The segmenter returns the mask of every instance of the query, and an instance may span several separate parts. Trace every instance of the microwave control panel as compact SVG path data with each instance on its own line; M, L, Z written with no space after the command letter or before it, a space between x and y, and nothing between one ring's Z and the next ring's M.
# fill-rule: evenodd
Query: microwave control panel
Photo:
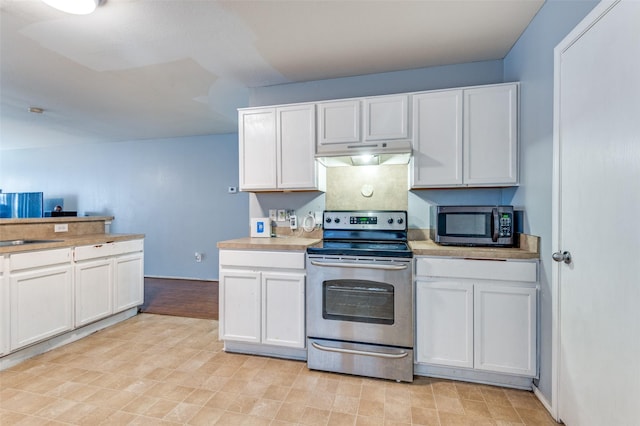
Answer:
M512 215L507 213L502 213L499 220L499 237L512 237Z

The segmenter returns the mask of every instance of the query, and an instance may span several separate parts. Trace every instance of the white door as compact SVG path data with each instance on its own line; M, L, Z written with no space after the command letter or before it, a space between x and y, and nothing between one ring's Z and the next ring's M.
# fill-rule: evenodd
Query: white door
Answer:
M119 312L143 304L144 300L144 253L134 253L127 255L116 257L114 263L114 286L113 290L114 298L114 312Z
M493 185L515 185L518 180L517 168L518 146L517 132L518 126L518 100L516 83L464 90L463 141L463 176L464 183L472 186Z
M10 338L12 351L31 344L73 329L73 293L72 268L70 264L65 264L29 270L25 272L11 273L10 280L11 306L10 310L11 320L11 334Z
M261 338L261 286L260 281L261 277L260 272L236 270L227 270L221 269L219 280L219 336L221 340L229 340L259 343Z
M442 91L418 94L413 96L413 155L411 161L411 188L453 186L462 184L462 98L463 90L448 90Z
M276 143L276 117L275 108L266 108L262 109L253 109L239 112L239 188L244 191L257 190L272 190L277 188L276 169L277 160Z
M262 343L267 344L300 348L304 348L305 344L305 275L301 273L271 273L263 272L262 277Z
M420 363L458 367L473 368L473 283L460 281L416 280L416 360Z
M364 127L365 131L364 140L380 140L407 139L409 135L408 132L408 95L399 95L395 96L380 96L364 99Z
M345 101L336 101L321 103L317 104L318 126L317 148L318 152L322 152L324 146L337 143L355 143L360 142L360 100L347 100Z
M315 104L305 104L287 107L277 108L277 189L317 189L316 178L315 149Z
M556 163L554 181L554 219L553 242L557 257L566 251L572 256L570 261L557 263L553 270L553 285L559 298L557 330L559 334L554 351L557 368L558 417L568 425L637 425L640 394L640 133L640 2L625 0L610 8L611 3L601 3L556 48L556 84L554 144Z
M110 315L113 311L113 261L109 258L85 261L76 263L75 270L75 326L78 327L85 325Z
M483 282L474 286L474 369L534 377L536 372L536 287L528 287L523 283L516 283L509 285Z

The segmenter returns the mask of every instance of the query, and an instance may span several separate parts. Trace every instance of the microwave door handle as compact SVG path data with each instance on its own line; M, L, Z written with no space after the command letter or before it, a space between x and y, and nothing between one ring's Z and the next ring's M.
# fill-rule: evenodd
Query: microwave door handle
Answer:
M493 207L492 212L492 239L493 243L498 241L499 233L499 218L498 209Z

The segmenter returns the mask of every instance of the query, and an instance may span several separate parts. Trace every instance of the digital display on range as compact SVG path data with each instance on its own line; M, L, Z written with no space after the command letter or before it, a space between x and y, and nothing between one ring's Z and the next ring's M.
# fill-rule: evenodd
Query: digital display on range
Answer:
M365 216L350 216L350 224L369 225L376 225L377 223L377 217Z

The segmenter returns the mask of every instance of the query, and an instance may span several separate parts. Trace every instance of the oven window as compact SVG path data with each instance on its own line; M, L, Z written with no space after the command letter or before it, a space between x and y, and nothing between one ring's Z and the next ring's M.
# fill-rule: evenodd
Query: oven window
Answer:
M323 319L392 325L394 322L394 286L387 284L373 281L343 279L339 280L329 280L323 282Z

